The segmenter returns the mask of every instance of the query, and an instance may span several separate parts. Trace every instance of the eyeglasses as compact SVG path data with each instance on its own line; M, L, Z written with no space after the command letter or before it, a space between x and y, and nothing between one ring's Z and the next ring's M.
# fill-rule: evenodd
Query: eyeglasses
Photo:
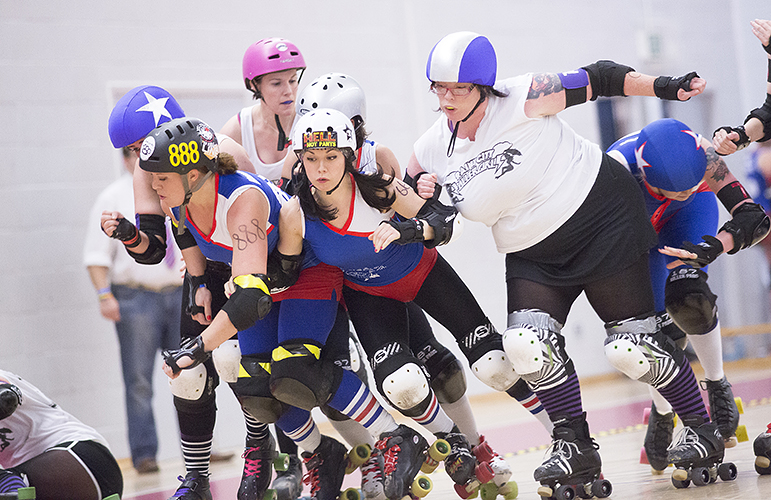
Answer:
M448 90L452 95L457 97L461 97L469 95L474 87L474 85L454 87L451 87L433 82L432 82L430 86L430 91L435 94L439 96L445 96Z

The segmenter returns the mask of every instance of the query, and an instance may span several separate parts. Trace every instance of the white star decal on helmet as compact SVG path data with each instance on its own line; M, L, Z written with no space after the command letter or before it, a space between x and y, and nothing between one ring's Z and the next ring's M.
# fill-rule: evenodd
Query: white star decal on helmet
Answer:
M146 92L143 93L149 102L135 111L138 112L152 112L155 126L158 126L160 118L166 116L169 120L173 119L170 113L166 108L166 104L169 98L165 97L158 99Z
M695 132L691 130L682 130L682 132L689 135L693 137L696 143L696 149L699 149L701 145L700 144L700 135Z

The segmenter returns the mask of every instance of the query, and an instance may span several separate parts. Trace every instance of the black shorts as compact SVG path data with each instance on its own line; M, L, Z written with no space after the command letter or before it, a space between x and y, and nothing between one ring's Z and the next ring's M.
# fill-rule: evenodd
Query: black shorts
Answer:
M625 167L604 153L603 160L595 183L581 206L563 225L545 239L529 248L506 255L506 279L520 278L551 286L572 286L585 284L604 278L630 266L657 244L657 235L650 222L644 202L644 198L637 181Z

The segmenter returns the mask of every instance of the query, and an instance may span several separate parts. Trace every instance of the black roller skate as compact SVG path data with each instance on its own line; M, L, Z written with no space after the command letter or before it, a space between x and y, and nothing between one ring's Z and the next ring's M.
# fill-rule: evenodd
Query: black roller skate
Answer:
M310 486L310 500L334 500L338 498L345 473L347 450L346 446L330 437L322 435L320 444L313 453L303 452L302 456L307 471L302 482Z
M276 492L269 490L274 465L277 470L286 470L289 462L288 455L276 453L274 437L268 432L265 437L260 439L247 439L244 453L242 455L244 466L241 481L237 495L237 500L263 500L263 498L272 498Z
M386 500L384 488L384 473L383 475L384 462L382 453L380 449L376 448L371 450L369 458L360 466L361 476L361 490L365 499L370 500Z
M283 471L277 470L276 477L273 482L272 488L276 493L277 500L297 500L301 495L303 486L302 482L303 472L301 459L295 455L289 455L287 468Z
M771 474L771 422L765 431L756 438L753 444L753 449L756 456L755 463L755 469L758 474L765 475Z
M36 491L34 487L30 487L21 475L13 471L0 469L0 499L17 500L35 500L36 496Z
M654 404L652 402L648 421L648 425L644 442L644 451L648 462L651 467L654 474L662 474L664 470L668 467L670 463L667 458L668 449L672 441L675 418L673 411L663 415L658 412Z
M431 482L424 476L415 478L425 460L425 455L428 448L428 444L425 438L414 430L404 425L399 425L397 429L391 432L383 433L375 446L382 456L383 466L383 487L386 498L393 500L400 500L407 495L424 496L429 492L432 486Z
M172 500L176 499L183 500L212 500L208 476L203 475L198 471L193 470L187 473L186 477L179 476L178 478L182 483L173 495L167 500Z
M466 437L455 425L450 433L436 433L437 437L447 442L450 447L450 452L444 460L445 470L455 484L454 487L457 494L462 498L468 498L476 493L481 485L493 479L494 473L488 463L479 463L472 452L472 448Z
M684 427L670 447L668 453L668 459L676 468L672 475L672 483L677 488L687 488L693 480L695 486L701 486L715 482L718 476L724 481L736 479L737 469L733 463L723 463L725 445L716 422L707 422L699 415L681 416Z
M601 459L598 451L599 447L590 436L584 413L581 417L571 419L561 418L554 423L553 440L548 458L534 471L534 479L542 484L536 492L543 497L560 500L571 500L577 496L584 499L593 497L606 498L612 493L612 484L601 476Z
M731 385L724 376L721 380L715 381L705 380L701 381L702 389L706 390L708 394L710 417L716 423L725 442L725 447L729 448L734 446L738 443L737 432L739 425L740 412L731 389Z

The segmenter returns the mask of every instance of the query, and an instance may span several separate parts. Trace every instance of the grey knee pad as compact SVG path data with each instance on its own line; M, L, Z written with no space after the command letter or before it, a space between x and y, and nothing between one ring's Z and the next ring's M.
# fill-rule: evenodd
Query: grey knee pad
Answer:
M667 279L665 286L665 306L667 312L677 326L687 334L696 335L705 334L713 330L717 322L717 307L716 302L717 296L712 292L707 283L707 273L697 269L680 267L672 271Z
M310 343L287 343L273 350L272 356L270 382L270 390L275 398L287 404L308 410L327 403L335 392L342 379L342 368L333 362L321 356L321 348Z
M606 325L605 353L612 366L633 379L647 383L656 388L666 387L678 374L683 352L674 346L674 342L669 339L658 330L655 315L640 319L634 318L612 323Z
M275 423L289 407L274 397L270 390L270 363L266 360L248 356L242 356L240 376L236 382L234 389L244 410L259 422L266 423Z
M514 369L534 392L555 387L565 382L575 371L573 363L565 350L564 337L560 334L562 325L544 311L533 309L513 311L508 318L508 327L503 336L503 349L510 360Z

